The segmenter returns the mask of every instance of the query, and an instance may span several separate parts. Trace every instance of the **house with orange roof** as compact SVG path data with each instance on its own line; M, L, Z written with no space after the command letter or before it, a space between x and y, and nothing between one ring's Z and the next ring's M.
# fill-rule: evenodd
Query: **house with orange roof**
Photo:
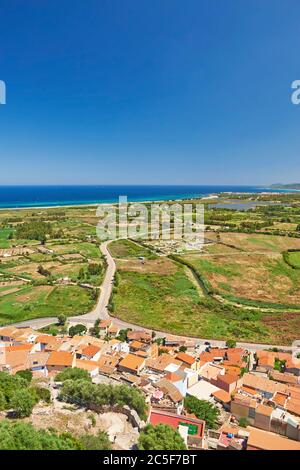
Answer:
M183 437L185 441L187 446L191 448L203 448L203 442L205 425L205 421L183 415L179 415L161 410L151 409L149 417L149 422L153 425L161 424L165 424L173 428L179 432Z
M256 407L255 414L254 425L255 427L269 431L271 430L271 421L273 409L272 407L264 404L260 404Z
M292 357L290 353L282 352L277 352L262 350L257 350L256 352L257 364L258 366L262 366L266 368L267 370L271 370L274 369L275 362L277 359L281 361L290 361Z
M108 355L102 355L98 361L97 362L98 367L99 369L99 373L105 374L106 375L110 375L114 373L120 361L120 359L114 356Z
M138 374L142 371L145 366L145 358L129 353L121 360L118 366L119 371L124 372L128 372L136 374Z
M111 324L108 329L107 332L107 333L109 336L114 338L117 337L120 331L120 328L117 326L113 324Z
M288 439L279 435L252 427L248 426L246 431L249 431L249 435L247 443L247 450L300 450L300 442L296 441L297 440Z
M170 355L165 353L164 353L154 359L150 358L146 361L147 370L148 369L155 372L160 373L164 372L166 368L172 364L177 365L179 368L182 364L182 362L176 359Z
M129 343L130 352L136 353L140 351L139 355L143 355L141 352L142 351L144 352L144 357L149 357L156 358L158 355L158 348L159 350L157 343L146 343L136 340L134 340Z
M216 379L211 379L210 382L217 387L223 390L224 390L230 394L237 388L242 385L242 380L239 376L235 375L232 375L228 373L219 373Z
M212 379L216 379L219 374L224 372L224 368L223 365L217 364L212 364L208 362L201 366L199 370L199 373L201 377L209 381Z
M194 357L188 354L183 352L179 352L176 357L176 359L182 362L185 366L186 367L188 367L195 371L198 371L200 367L200 362L198 358L194 358Z
M0 341L8 342L12 342L14 338L13 334L16 330L16 328L14 327L8 327L10 326L6 327L0 328Z
M88 345L82 349L81 354L77 354L78 359L82 359L96 361L100 358L101 352L101 347L93 345Z
M22 370L26 369L26 365L28 357L30 353L28 349L23 349L19 350L5 351L3 358L4 363L2 367L2 370L7 370L9 373L14 374L19 371Z
M112 325L112 321L110 320L101 320L99 324L100 335L101 337L106 336L108 332L108 328Z
M17 351L25 350L30 352L33 348L33 345L30 343L21 343L23 344L19 344L6 346L6 352L10 352Z
M50 354L46 364L49 373L52 372L59 372L64 370L69 367L74 367L75 361L76 361L76 357L70 353L69 352L59 351L52 351Z
M129 341L136 340L145 343L151 343L152 339L151 334L143 330L139 331L135 330L134 331L130 330L127 333L127 338Z
M228 410L230 409L231 395L227 392L224 390L220 389L212 393L212 395L216 402L221 403L224 407L224 408Z
M44 352L33 352L35 353L30 353L27 358L27 362L25 363L24 368L32 371L34 377L47 377L48 375L47 363L50 353Z
M97 363L97 362L91 360L77 359L76 359L74 363L74 367L85 370L89 373L91 377L95 377L99 372L99 367Z
M57 338L59 337L44 334L37 337L36 336L34 350L37 351L44 351L49 352L58 350L62 344L62 343L66 341L66 338Z
M299 384L299 377L289 373L284 373L274 370L273 370L269 372L269 377L273 380L286 384Z
M256 391L260 393L263 397L267 398L271 398L276 391L280 391L285 392L287 387L284 384L267 379L269 378L260 377L250 373L245 373L242 378L243 385Z

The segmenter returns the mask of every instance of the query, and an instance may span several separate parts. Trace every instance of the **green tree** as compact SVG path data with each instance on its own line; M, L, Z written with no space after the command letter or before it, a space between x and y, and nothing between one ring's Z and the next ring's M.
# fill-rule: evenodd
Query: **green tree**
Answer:
M115 405L122 406L126 405L130 408L135 410L142 419L146 418L147 405L143 394L139 389L124 385L119 385L115 386L104 384L94 384L85 380L65 380L60 390L59 398L63 401L74 403L87 407L94 405L101 407L106 405L113 406Z
M28 387L28 382L23 378L17 375L14 376L9 374L5 372L0 372L0 390L3 394L5 398L7 404L6 408L9 408L10 402L16 390L20 390L25 389Z
M184 405L188 413L196 414L194 415L199 419L205 420L207 428L213 429L217 427L217 423L220 413L219 409L213 404L208 401L204 400L200 400L193 396L187 396L184 400Z
M84 449L87 450L111 450L112 447L108 437L107 433L103 431L98 431L97 435L85 434L79 437L79 439L82 444Z
M86 333L87 329L88 328L84 325L82 324L78 324L69 328L69 335L72 337L76 335L82 335Z
M51 272L43 267L42 265L39 265L37 271L40 275L47 277L50 277L51 276Z
M6 410L5 409L7 404L4 393L0 390L0 411Z
M45 402L46 403L50 403L51 401L51 394L50 390L44 387L35 387L34 389L36 393L37 397L37 399Z
M22 389L20 390L16 390L11 400L10 405L18 417L22 418L30 416L34 406L37 402L37 395L33 389Z
M60 434L54 431L38 430L34 428L31 424L20 422L13 422L6 420L0 421L0 450L79 450L83 449L82 444L68 433Z
M29 384L32 380L33 375L31 370L27 369L25 370L16 371L18 372L15 374L21 377L27 381Z
M90 263L88 266L88 273L91 275L97 275L101 274L102 270L102 268L101 264L94 263Z
M60 326L64 326L66 322L67 318L67 316L63 314L59 314L58 317L58 323Z
M229 348L235 348L236 346L236 341L232 339L230 339L226 341L226 347Z
M81 267L78 274L78 278L79 280L83 280L85 277L85 271L83 267Z
M132 331L128 328L126 329L124 329L120 330L118 335L117 339L123 342L125 342L127 338L127 335L128 331Z
M138 442L138 450L186 450L185 444L182 438L178 432L171 427L167 425L161 424L154 426L149 424L141 431Z
M249 424L249 422L247 418L245 417L241 417L239 420L239 426L246 428Z
M59 382L63 382L67 380L86 380L90 382L91 382L91 377L87 371L85 370L74 367L75 368L67 368L63 371L57 374L55 378L55 381Z

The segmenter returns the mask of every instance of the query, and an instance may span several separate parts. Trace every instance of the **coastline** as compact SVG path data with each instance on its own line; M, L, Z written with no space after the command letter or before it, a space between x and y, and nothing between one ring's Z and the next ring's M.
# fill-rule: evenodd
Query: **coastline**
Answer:
M128 203L148 203L191 201L205 199L217 199L222 194L234 194L238 195L259 194L265 195L269 194L278 195L283 194L298 193L298 190L285 189L281 190L258 186L198 186L199 192L195 191L195 187L190 187L191 191L180 194L175 193L178 186L174 190L174 194L156 194L153 198L149 198L149 194L144 196L128 194ZM118 196L114 196L107 199L99 198L99 200L94 199L90 201L84 200L81 201L74 198L74 203L71 199L64 201L54 200L52 204L51 200L37 201L20 202L16 199L13 203L9 201L0 203L0 211L35 210L67 208L69 209L73 208L88 207L94 208L100 205L113 205L118 204ZM126 186L114 187L119 189L115 192L121 195L126 193ZM0 187L0 191L4 189L4 186ZM19 191L23 187L18 187ZM0 202L1 200L1 192L0 194ZM174 186L164 187L169 188ZM146 191L147 186L144 187ZM41 186L42 189L46 188Z

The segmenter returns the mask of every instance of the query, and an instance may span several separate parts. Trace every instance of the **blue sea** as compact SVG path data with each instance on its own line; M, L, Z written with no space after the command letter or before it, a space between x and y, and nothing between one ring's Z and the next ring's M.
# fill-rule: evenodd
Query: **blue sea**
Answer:
M212 194L223 192L255 193L268 192L278 192L278 190L273 190L262 187L249 186L195 185L99 185L82 186L76 185L56 186L0 186L0 208L52 207L57 206L94 204L101 203L113 203L118 201L119 196L127 196L130 202L161 200L172 200L205 196Z

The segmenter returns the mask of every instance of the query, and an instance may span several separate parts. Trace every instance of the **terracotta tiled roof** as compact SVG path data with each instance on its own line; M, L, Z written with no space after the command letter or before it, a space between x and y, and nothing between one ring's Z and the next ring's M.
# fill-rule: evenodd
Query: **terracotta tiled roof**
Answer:
M273 396L271 401L277 405L282 406L284 407L287 399L289 395L285 393L279 392L275 392L275 394Z
M272 412L273 412L273 408L269 406L263 404L259 404L256 409L256 413L258 413L267 416L271 416Z
M247 444L248 447L252 447L264 450L300 450L300 442L289 439L270 432L251 427L247 427L247 429L250 433Z
M30 351L32 349L33 345L30 343L23 343L25 344L15 345L7 346L5 349L6 352L18 351L25 350Z
M238 381L239 379L240 378L236 375L233 375L226 373L224 375L220 374L218 375L217 379L229 385L234 383Z
M255 376L256 375L249 373L247 373L243 375L243 385L257 390L261 390L272 394L276 392L276 391L280 391L285 392L286 390L286 386L282 384L268 379L263 377Z
M100 347L92 345L90 345L86 347L82 350L82 355L89 357L92 357L96 355L101 349Z
M195 363L196 359L194 357L187 354L183 352L181 352L177 354L176 358L181 361L189 365L193 365Z
M119 364L119 366L123 367L130 370L137 371L141 368L145 361L145 359L133 354L127 354L121 361Z
M154 384L155 387L160 389L166 395L175 403L182 401L183 397L179 390L174 386L172 382L171 382L165 378L163 378Z
M221 389L214 392L213 391L212 396L224 403L230 403L231 399L231 397L229 393Z
M273 380L284 383L294 384L298 384L298 377L295 376L291 374L278 372L278 371L273 370L270 374Z
M94 370L99 368L99 365L98 367L97 362L88 360L76 359L75 367L88 371L89 372L95 371Z
M58 351L55 351L51 352L49 357L47 361L47 366L66 366L71 367L73 362L73 356L72 354L68 352Z
M295 400L291 399L286 402L286 408L289 412L298 416L300 416L300 402L297 400Z

